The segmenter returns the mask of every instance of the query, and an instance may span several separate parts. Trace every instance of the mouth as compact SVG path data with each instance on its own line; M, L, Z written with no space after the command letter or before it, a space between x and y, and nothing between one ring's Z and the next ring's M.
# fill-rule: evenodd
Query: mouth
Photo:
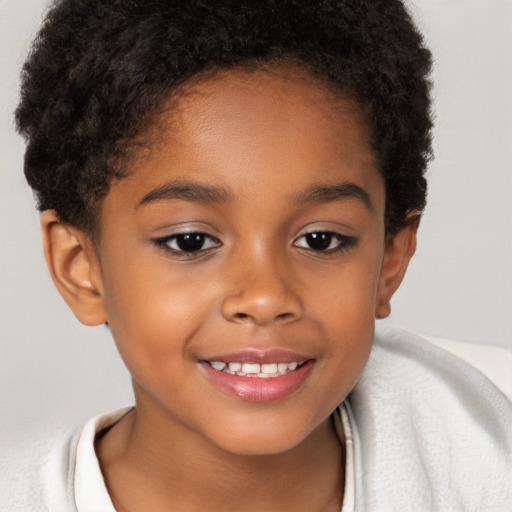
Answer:
M232 357L227 356L222 360L214 359L201 361L201 366L212 384L238 399L251 402L270 402L286 398L296 392L306 380L315 363L315 359L307 359L302 356L289 354L284 355L272 354L254 354L238 354Z
M290 362L257 363L249 362L241 362L235 361L231 362L213 361L206 361L214 370L231 375L236 375L240 377L244 377L264 379L280 377L296 370L301 367L304 363L300 363L296 361Z

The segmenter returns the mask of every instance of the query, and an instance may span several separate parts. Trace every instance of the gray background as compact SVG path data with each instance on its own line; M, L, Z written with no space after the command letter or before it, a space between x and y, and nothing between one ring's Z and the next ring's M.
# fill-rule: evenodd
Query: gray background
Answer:
M419 248L404 284L395 299L391 320L414 330L432 335L512 347L512 91L512 0L416 0L409 5L435 56L435 105L436 115L435 146L436 157L429 170L430 187L429 204L419 232ZM47 274L41 251L39 225L31 194L22 175L23 142L13 131L12 113L17 101L18 75L31 38L35 33L45 4L45 0L0 0L0 434L0 441L3 445L21 442L41 429L79 423L93 415L131 402L129 378L120 361L106 327L84 327L77 322L55 290Z

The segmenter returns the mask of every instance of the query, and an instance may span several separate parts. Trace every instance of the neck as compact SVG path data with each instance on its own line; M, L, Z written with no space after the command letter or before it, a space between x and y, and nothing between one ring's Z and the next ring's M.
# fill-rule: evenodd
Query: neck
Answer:
M181 425L175 425L163 414L137 409L124 418L97 442L96 448L107 486L117 511L179 509L209 511L302 511L339 511L341 507L344 477L344 451L330 417L296 447L283 453L268 455L242 455L229 453L211 444L196 433L188 431Z

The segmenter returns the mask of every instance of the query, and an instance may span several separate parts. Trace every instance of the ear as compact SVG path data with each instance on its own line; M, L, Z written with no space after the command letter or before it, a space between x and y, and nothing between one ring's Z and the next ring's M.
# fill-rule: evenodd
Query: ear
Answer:
M86 325L99 325L108 322L103 302L103 292L100 263L94 245L88 236L78 229L63 223L55 211L47 210L42 213L41 221L45 259L52 279L59 292L80 322Z
M379 280L375 316L380 319L389 316L391 309L390 300L400 285L408 267L410 261L416 249L416 235L420 219L420 213L415 211L410 213L407 218L405 226L393 235L388 235Z

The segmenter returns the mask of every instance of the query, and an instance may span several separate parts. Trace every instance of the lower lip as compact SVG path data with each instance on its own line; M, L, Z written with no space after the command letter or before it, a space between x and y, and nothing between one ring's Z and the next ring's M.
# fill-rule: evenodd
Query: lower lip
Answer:
M306 378L313 366L314 362L309 360L297 369L281 376L269 378L246 377L234 375L213 369L208 362L203 362L202 364L209 378L217 385L230 394L240 399L253 402L268 402L282 399L292 394L299 388Z

